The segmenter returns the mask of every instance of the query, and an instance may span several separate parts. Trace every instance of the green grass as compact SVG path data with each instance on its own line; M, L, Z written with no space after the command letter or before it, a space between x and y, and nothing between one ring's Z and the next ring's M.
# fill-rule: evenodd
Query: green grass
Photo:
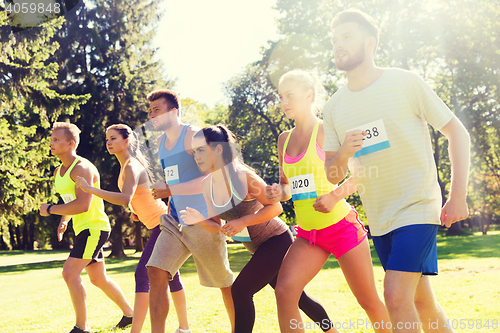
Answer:
M55 261L0 267L0 312L2 316L0 323L0 332L69 332L74 322L73 310L66 286L61 276L61 269L68 252L33 251L29 252L0 252L0 265L44 259L51 259ZM438 300L450 319L500 320L500 232L496 231L484 236L478 234L461 237L445 237L439 233L438 239L440 275L431 278ZM200 287L194 263L191 258L181 269L182 280L186 288L190 320L193 332L229 332L229 325L219 290ZM344 322L368 319L350 291L335 259L330 258L325 267L307 287L307 291L324 305L334 322ZM101 291L90 284L87 275L82 274L88 293L88 316L94 332L107 332L121 317L120 311L105 297ZM279 332L276 312L276 303L272 289L268 287L255 295L257 317L254 333ZM106 260L108 274L119 284L132 303L134 295L134 282L133 273L138 260L138 254L127 258ZM231 268L238 273L249 259L249 254L241 245L231 244L229 250ZM372 249L376 283L381 296L384 273L376 255ZM172 306L167 323L167 333L173 332L177 326L175 311ZM492 332L492 329L467 329L456 332ZM150 331L149 316L142 332ZM342 332L368 332L369 330L358 329ZM308 333L320 333L320 329L312 329Z

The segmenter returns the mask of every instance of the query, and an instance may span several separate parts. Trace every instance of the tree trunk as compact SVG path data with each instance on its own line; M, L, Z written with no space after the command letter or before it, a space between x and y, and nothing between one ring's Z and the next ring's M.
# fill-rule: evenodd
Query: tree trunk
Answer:
M134 222L135 228L135 243L136 253L139 252L143 252L144 248L143 240L142 235L142 222Z
M437 172L437 177L438 183L440 187L442 198L442 204L443 206L446 202L445 189L445 184L443 184L440 178L439 172L440 152L439 140L440 136L440 132L431 127L430 129L433 141L434 151L434 158L436 166Z
M481 230L483 235L487 235L487 233L489 229L491 218L489 215L485 215L480 217L481 221Z
M28 250L29 248L29 238L28 234L29 234L27 217L28 215L24 217L24 221L22 241L23 241L23 247L22 245L23 250Z
M30 250L34 250L35 234L35 225L36 225L34 220L31 220L30 224L29 222L29 245L28 249ZM33 217L37 220L38 218L37 214L36 213Z
M9 229L10 239L10 243L11 249L16 250L17 248L17 246L15 236L15 229L12 223L9 223Z
M4 242L3 231L3 227L0 227L0 249L3 250L8 250L8 247L5 241Z
M115 257L127 257L124 251L123 236L122 228L124 216L121 206L113 205L113 213L115 217L116 215L115 223L112 229L111 236L112 240L112 249L111 253L108 257L112 258Z
M449 227L446 233L447 236L456 235L463 235L464 233L462 226L462 221L458 221L460 222L453 223L450 228Z
M22 250L22 245L21 232L20 227L18 224L15 228L15 233L16 239L17 249Z

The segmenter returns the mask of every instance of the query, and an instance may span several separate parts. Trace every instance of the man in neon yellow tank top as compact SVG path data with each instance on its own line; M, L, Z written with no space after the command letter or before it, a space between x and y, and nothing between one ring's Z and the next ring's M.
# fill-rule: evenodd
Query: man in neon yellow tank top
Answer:
M91 184L99 188L99 174L97 169L92 163L76 154L80 131L76 125L68 123L55 122L53 128L50 145L51 153L59 158L62 163L54 172L56 190L62 197L64 204L53 205L42 203L40 207L40 215L47 216L53 214L62 216L58 229L58 238L61 242L69 221L73 218L73 226L76 236L74 247L64 265L62 274L69 290L76 316L76 324L70 333L91 332L87 321L86 298L86 290L80 275L84 268L87 272L91 282L105 293L123 312L123 317L116 327L124 327L132 321L133 310L119 286L106 275L102 247L109 237L110 227L108 218L104 211L104 207L102 199L75 187L75 180L79 176L84 178Z

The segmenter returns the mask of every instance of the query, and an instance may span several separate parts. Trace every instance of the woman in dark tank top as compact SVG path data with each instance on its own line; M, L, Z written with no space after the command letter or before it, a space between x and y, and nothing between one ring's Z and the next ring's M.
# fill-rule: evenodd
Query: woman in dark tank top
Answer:
M187 224L198 223L208 231L225 235L241 241L252 254L252 258L242 270L233 284L231 288L235 310L235 333L252 332L255 320L255 309L252 296L268 284L274 288L282 261L293 241L293 237L286 224L277 217L283 211L280 203L271 204L267 199L265 191L266 183L249 167L240 160L235 137L224 125L205 127L194 136L193 145L194 158L201 172L207 176L202 183L203 194L207 205L208 217L189 207L180 212L182 221ZM303 291L299 304L301 309L326 332L330 330L331 323L324 308ZM226 220L226 224L222 225L221 219Z

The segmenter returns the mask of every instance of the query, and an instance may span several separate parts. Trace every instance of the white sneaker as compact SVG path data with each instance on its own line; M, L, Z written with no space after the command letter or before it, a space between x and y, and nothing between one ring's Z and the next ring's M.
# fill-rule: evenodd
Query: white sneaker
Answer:
M189 329L186 330L178 328L174 333L191 333L193 332Z

